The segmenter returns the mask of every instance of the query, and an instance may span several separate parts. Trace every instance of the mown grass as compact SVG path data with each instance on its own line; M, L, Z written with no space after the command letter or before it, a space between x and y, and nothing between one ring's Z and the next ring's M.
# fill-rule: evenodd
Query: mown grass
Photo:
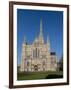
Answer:
M63 72L51 72L47 71L49 72L18 72L17 75L17 80L29 80L42 79L52 79L59 78L63 78Z

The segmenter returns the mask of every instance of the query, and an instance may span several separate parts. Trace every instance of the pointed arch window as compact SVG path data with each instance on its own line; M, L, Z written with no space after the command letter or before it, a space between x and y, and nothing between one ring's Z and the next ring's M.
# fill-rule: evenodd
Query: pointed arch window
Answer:
M33 58L39 58L39 51L36 47L34 51L33 49Z

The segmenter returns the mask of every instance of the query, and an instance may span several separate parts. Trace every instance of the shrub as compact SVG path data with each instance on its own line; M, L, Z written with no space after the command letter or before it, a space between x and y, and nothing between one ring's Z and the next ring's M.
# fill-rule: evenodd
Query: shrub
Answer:
M48 74L45 78L46 79L52 79L59 78L63 78L63 75L52 74Z

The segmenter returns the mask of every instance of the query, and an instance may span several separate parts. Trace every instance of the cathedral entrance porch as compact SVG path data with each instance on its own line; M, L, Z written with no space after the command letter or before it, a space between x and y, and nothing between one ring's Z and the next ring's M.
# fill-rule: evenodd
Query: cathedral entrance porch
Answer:
M34 71L38 71L38 65L34 65Z

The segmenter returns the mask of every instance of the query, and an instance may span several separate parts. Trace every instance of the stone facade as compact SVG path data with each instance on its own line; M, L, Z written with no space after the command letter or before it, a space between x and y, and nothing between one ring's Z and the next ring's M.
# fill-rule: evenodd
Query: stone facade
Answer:
M24 37L24 41L22 45L22 55L21 60L20 71L25 71L29 72L29 71L33 72L40 71L56 71L57 67L57 57L55 53L56 52L50 52L50 41L48 36L47 39L47 43L44 43L44 40L42 30L42 19L40 22L40 32L38 37L36 37L34 41L31 45L27 44L26 40Z

